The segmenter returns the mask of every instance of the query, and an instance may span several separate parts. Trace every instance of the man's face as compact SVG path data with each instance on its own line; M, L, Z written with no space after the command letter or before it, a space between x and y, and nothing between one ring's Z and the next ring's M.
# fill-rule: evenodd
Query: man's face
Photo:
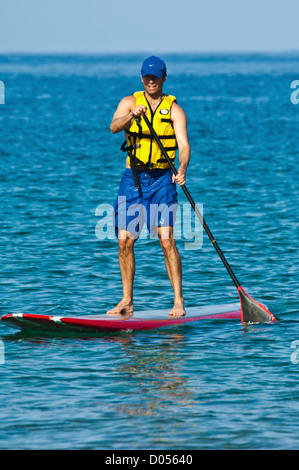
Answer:
M159 78L153 75L147 75L141 78L145 89L148 94L150 95L154 95L162 92L163 84L166 80L166 74L163 78Z

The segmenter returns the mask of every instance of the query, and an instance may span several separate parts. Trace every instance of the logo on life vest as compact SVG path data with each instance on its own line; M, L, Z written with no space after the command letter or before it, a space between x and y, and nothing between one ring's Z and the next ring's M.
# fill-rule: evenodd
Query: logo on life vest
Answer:
M161 109L160 112L160 114L165 115L166 115L170 112L169 111L168 109Z

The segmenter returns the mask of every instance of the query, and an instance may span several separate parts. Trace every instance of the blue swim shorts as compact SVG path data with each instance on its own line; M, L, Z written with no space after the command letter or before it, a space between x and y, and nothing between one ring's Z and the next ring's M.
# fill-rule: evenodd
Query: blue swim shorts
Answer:
M145 222L151 236L157 237L157 228L161 226L173 226L175 222L175 216L177 208L177 197L176 184L172 182L172 174L170 169L160 169L141 171L137 171L137 175L139 183L139 188L135 188L133 177L131 169L125 169L120 185L118 194L114 204L115 226L115 232L118 237L119 229L124 229L132 234L134 238L138 238Z

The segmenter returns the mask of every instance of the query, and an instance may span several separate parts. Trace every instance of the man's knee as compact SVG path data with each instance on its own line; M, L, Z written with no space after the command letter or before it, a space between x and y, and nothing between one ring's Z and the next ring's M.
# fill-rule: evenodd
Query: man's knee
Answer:
M134 246L135 240L136 239L132 238L128 232L122 231L124 233L120 233L118 241L119 247L119 251L122 252L126 252L132 250Z
M164 252L171 252L176 247L175 240L173 234L173 227L160 227L158 231L160 243L162 248Z

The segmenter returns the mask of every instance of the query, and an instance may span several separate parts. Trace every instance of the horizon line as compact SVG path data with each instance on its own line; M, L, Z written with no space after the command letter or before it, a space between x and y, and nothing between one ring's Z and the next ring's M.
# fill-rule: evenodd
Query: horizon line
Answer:
M177 51L161 51L156 53L160 55L190 55L188 54L197 55L224 55L228 54L235 55L272 55L287 54L294 55L299 54L299 49L267 50L231 50L207 50L197 51L193 50ZM0 51L0 55L52 55L54 56L71 55L75 56L80 55L107 56L108 55L141 55L152 54L153 51L144 50L136 51L66 51L17 51L19 50L11 51Z

